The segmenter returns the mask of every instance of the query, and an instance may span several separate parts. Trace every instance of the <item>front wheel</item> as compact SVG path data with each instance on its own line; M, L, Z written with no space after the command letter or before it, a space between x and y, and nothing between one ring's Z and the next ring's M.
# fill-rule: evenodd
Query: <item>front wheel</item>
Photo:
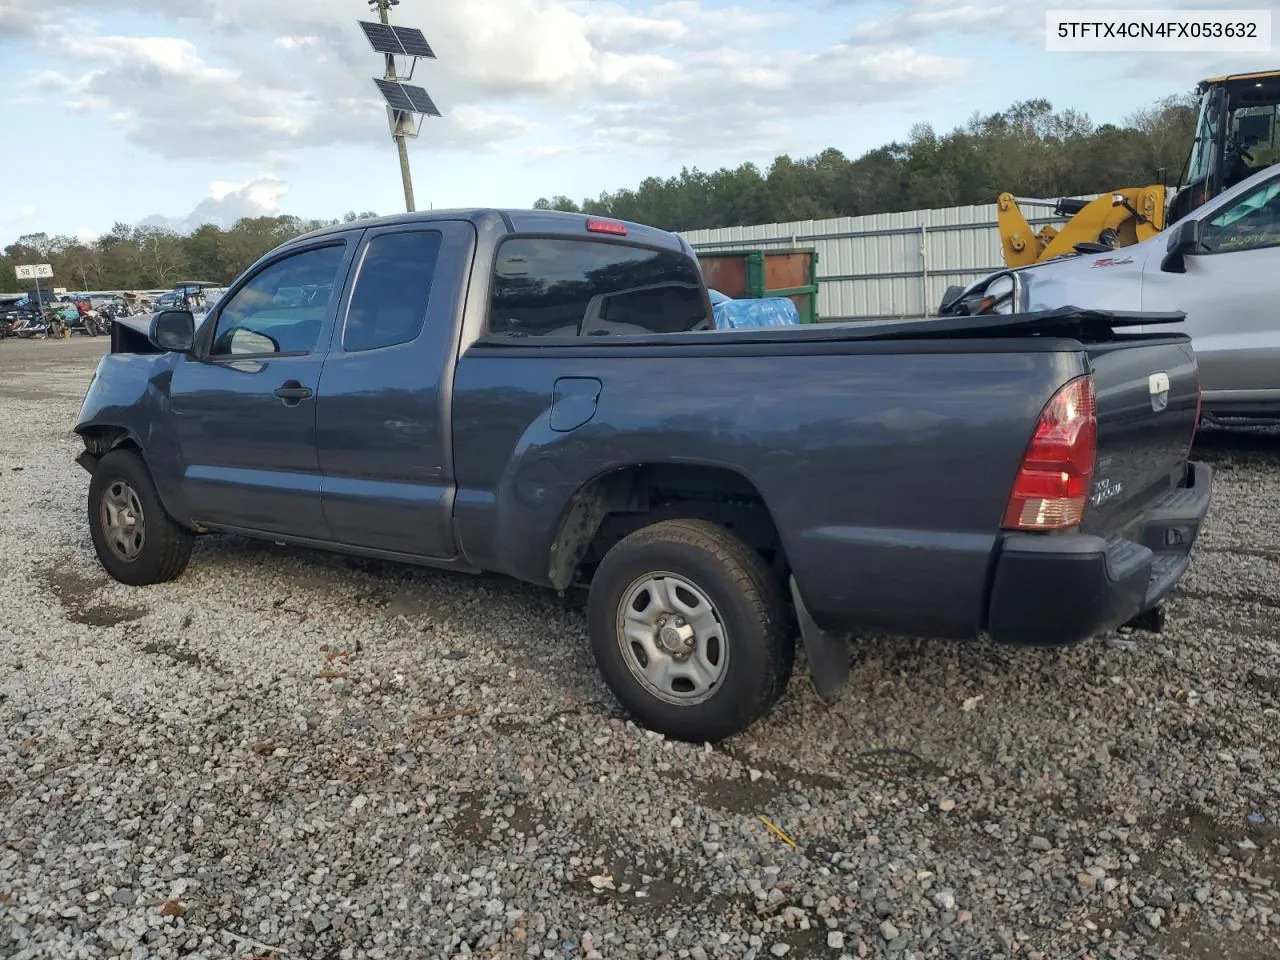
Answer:
M714 524L699 520L673 520L657 523L628 535L606 554L593 578L587 606L593 655L606 682L626 710L645 726L670 737L695 742L714 742L744 730L767 712L784 691L793 667L795 648L782 592L760 555L735 535Z
M137 586L161 583L177 578L187 566L195 535L173 521L164 510L151 477L140 455L132 450L115 450L102 457L95 467L90 485L88 501L88 519L91 535L99 560L110 576L123 583Z

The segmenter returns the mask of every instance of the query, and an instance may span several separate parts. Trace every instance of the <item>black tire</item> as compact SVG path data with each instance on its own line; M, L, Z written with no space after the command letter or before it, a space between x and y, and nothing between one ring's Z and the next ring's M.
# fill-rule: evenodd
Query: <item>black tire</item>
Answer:
M645 727L673 738L694 742L715 742L740 732L764 715L784 692L794 664L795 640L781 588L758 553L728 530L703 520L668 520L642 528L617 543L602 559L592 581L588 603L589 629L594 656L605 681L626 711ZM623 639L619 624L623 606L635 589L643 591L646 579L665 574L691 584L709 600L716 623L722 627L722 639L712 640L714 652L725 657L720 677L697 702L671 702L636 674L637 655L623 650L638 646ZM644 616L648 603L636 611Z
M194 540L194 533L174 522L165 511L143 460L136 451L126 449L109 452L96 464L91 480L88 499L88 520L93 543L99 559L109 575L119 582L135 586L151 585L170 581L181 575L188 563ZM141 509L141 535L132 542L137 554L129 558L121 547L111 545L121 541L112 535L103 501L109 497L135 502Z

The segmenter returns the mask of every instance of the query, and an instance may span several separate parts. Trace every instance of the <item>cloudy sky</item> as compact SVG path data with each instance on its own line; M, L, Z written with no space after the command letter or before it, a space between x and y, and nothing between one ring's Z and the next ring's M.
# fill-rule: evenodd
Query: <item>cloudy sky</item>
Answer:
M418 206L528 205L540 195L590 196L692 165L708 168L838 147L852 156L905 134L920 120L946 130L972 115L1036 96L1087 111L1097 121L1120 121L1133 109L1220 71L1277 65L1274 54L1049 54L1043 49L1045 8L1275 7L1252 0L967 3L963 0L401 0L392 22L422 27L440 59L420 62L413 81L425 84L446 116L428 121L410 149ZM259 213L336 216L350 209L391 213L403 207L398 168L379 95L370 78L383 70L355 21L372 17L362 0L0 0L0 124L6 132L0 202L0 246L27 230L94 234L119 221L159 220L183 226Z

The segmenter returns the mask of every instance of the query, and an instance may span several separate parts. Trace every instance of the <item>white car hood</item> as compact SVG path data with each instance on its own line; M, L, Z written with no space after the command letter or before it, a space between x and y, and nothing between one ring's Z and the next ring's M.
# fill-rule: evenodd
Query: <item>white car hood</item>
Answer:
M1068 305L1084 308L1096 308L1123 311L1137 311L1141 309L1141 276L1146 253L1141 244L1104 254L1075 255L1034 265L1017 271L1022 285L1022 309L1029 312L1050 309Z

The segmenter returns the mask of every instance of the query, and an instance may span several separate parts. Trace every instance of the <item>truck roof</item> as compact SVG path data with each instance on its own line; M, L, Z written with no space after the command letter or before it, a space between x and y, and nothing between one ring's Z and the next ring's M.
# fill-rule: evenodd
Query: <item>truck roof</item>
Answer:
M487 224L502 225L500 232L509 233L579 236L590 236L594 239L626 241L678 251L683 249L681 239L673 233L637 223L611 218L549 210L477 208L457 208L397 214L339 224L313 231L294 239L290 243L362 229L446 220L466 220L480 227ZM623 225L626 229L626 237L603 233L588 233L587 224L595 219Z

